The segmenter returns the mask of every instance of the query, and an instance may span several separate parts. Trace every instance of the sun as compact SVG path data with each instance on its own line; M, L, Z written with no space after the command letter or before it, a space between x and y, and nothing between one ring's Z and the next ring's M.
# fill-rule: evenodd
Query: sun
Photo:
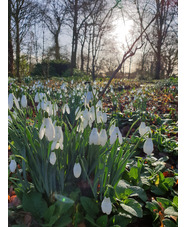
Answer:
M118 46L121 46L126 44L126 40L130 35L130 30L131 30L133 25L133 21L131 20L124 20L121 18L119 19L118 19L112 24L114 24L114 28L113 33L116 38L116 42L118 43Z

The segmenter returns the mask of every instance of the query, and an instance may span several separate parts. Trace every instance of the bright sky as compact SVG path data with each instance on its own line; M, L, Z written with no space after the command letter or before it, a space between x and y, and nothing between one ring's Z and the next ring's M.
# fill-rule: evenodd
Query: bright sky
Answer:
M131 27L132 29L133 21L131 20L127 20L123 21L123 19L118 19L114 24L116 25L114 33L116 35L116 39L117 39L119 44L122 45L122 44L126 44L126 40L127 36L130 36L129 31L130 33Z

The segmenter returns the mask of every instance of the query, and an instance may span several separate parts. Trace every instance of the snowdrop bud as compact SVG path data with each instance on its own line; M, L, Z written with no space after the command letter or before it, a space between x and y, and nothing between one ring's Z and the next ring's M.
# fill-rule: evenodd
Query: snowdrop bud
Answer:
M75 178L79 178L81 174L81 170L82 172L81 167L79 163L75 163L73 169L73 173L75 177Z
M25 95L23 95L21 99L21 104L23 108L26 108L27 106L27 99Z
M143 136L146 132L146 126L145 122L141 122L140 127L139 125L139 130L140 136Z
M11 160L9 167L11 172L14 173L16 169L17 165L15 160Z
M56 156L55 152L51 152L50 157L50 162L53 166L55 164L56 160Z
M150 155L152 153L153 149L153 145L152 138L147 138L147 139L144 144L143 147L143 151L148 155Z
M101 129L100 135L99 138L100 145L103 146L105 145L107 141L107 137L106 130L105 129Z
M108 122L107 121L107 114L104 112L102 115L103 124L104 123Z
M90 144L99 145L99 135L97 129L98 128L93 128L89 137L89 144L92 145Z
M109 197L108 198L104 197L104 199L101 204L101 206L102 212L107 214L108 215L111 213L112 209L112 205L111 201Z
M14 97L12 93L10 93L8 97L8 109L11 110L13 106L13 101Z

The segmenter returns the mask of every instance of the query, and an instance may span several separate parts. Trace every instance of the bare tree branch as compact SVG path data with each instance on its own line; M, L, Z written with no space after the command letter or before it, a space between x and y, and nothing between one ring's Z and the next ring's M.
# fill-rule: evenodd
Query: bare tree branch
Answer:
M146 27L140 34L138 37L133 43L126 53L124 54L121 62L113 73L105 87L99 95L99 98L101 98L107 89L110 84L112 80L116 75L121 68L123 64L127 59L135 54L137 50L141 48L143 45L143 43L140 47L136 47L134 51L132 53L132 49L133 49L135 45L146 31L148 28L156 18L158 16L156 15L149 23Z

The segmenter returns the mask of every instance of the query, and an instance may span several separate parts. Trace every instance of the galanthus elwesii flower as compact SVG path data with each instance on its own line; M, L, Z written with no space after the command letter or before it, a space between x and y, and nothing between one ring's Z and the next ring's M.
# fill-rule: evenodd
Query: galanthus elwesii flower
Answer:
M11 92L8 97L8 109L11 110L13 106L13 104L14 96Z
M11 172L14 173L16 169L17 165L15 160L11 160L9 167Z
M69 104L65 104L62 110L64 115L65 112L67 112L67 114L70 114L70 109L68 105Z
M146 126L145 122L141 122L140 127L139 125L139 130L140 136L143 136L145 134L146 130L146 128L145 130Z
M51 152L50 157L50 162L53 166L55 164L56 160L56 156L55 152Z
M99 109L99 107L102 111L102 104L101 100L99 100L96 105L96 108Z
M63 134L61 126L55 126L55 136L53 140L53 142L51 146L51 150L58 149L60 147L61 150L63 150Z
M153 149L153 145L152 138L147 138L143 146L143 150L145 154L146 153L148 155L150 155L152 153Z
M101 111L97 111L96 115L97 119L97 123L101 123L102 121L102 112Z
M44 119L39 132L39 138L42 139L44 135L46 136L49 141L52 141L54 139L55 135L55 129L52 123L52 120L49 118L44 118Z
M23 95L21 99L21 104L23 108L26 108L27 106L27 99L25 95Z
M81 168L81 167L79 163L75 163L73 169L73 173L75 178L79 178L81 174L82 169Z
M101 111L97 111L97 123L103 123L101 122L106 123L107 121L107 117L106 113L102 113Z
M113 126L112 124L109 130L109 135L111 136L112 133L116 126L115 125L114 123Z
M141 122L140 127L139 125L139 130L140 136L142 136L148 132L148 133L152 134L151 130L149 126L146 126L145 122Z
M107 134L105 129L101 129L99 136L99 141L101 146L104 146L106 144L107 140Z
M107 199L105 196L101 204L101 206L102 212L108 214L106 215L110 215L110 214L112 210L112 205L111 201L109 197Z
M90 111L89 109L89 113L90 121L93 123L95 120L95 110L94 106L91 106Z
M85 95L85 106L89 104L89 102L93 99L93 95L91 91L88 91Z
M89 144L92 145L90 144L99 145L99 134L97 128L93 128L89 137Z
M20 109L19 103L17 98L14 96L13 95L14 99L14 102L17 109Z
M118 127L115 127L111 134L110 139L110 143L111 145L114 144L117 138L119 139L119 143L122 144L122 135Z
M106 123L107 121L107 115L104 111L104 113L102 113L102 117L103 123Z

